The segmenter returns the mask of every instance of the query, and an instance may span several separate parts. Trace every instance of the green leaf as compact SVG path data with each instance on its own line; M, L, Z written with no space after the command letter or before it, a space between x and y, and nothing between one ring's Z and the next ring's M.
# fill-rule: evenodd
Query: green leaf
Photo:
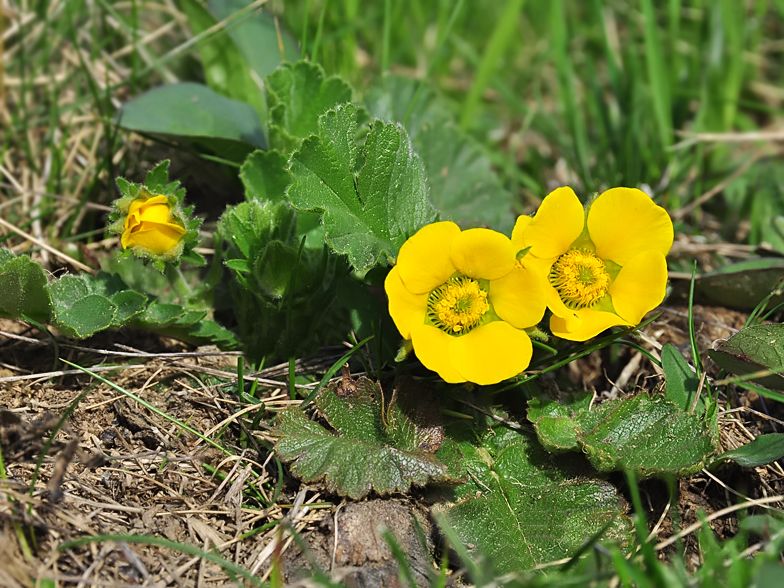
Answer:
M286 201L285 192L291 182L291 177L287 170L287 158L277 151L265 151L257 150L249 156L240 168L240 175L245 188L246 199L251 200L268 201L275 203Z
M715 408L706 415L691 414L659 394L652 397L645 392L634 396L604 403L590 409L584 398L568 407L558 407L556 402L533 399L530 404L529 414L542 444L552 452L578 448L584 452L597 470L605 472L632 469L640 479L669 473L683 476L699 471L717 450L712 424L715 417Z
M354 381L345 376L340 384L331 385L322 392L317 401L319 408L330 425L337 429L337 435L309 419L297 408L288 409L280 413L280 423L273 433L280 437L274 448L281 459L291 463L291 472L309 483L323 480L328 491L359 499L372 490L380 494L408 491L412 484L422 486L429 482L451 481L446 466L433 457L433 452L440 446L442 433L438 411L429 392L407 380L400 384L385 415L383 393L380 386L365 378ZM418 399L428 409L411 412Z
M688 412L693 411L701 415L705 410L705 404L701 398L697 399L697 391L699 387L699 381L694 371L681 354L671 343L666 343L661 351L662 365L666 381L665 398L676 405L682 410Z
M443 219L449 219L467 226L487 225L501 232L510 233L514 223L512 196L503 186L479 143L456 126L447 104L429 89L425 87L405 125L416 151L422 159L426 168L431 201ZM368 109L375 116L386 121L402 121L419 85L419 81L400 76L388 76L384 81L384 90L371 90L365 100Z
M662 396L650 397L646 392L635 396L605 403L582 415L580 442L591 463L600 471L633 470L640 479L668 473L684 476L699 471L716 451L717 446L707 419L701 416L685 412Z
M481 145L471 137L452 124L442 125L427 125L418 133L413 141L414 147L425 163L430 191L430 200L443 218L465 225L478 226L486 225L498 231L509 234L514 226L513 205L512 195L503 187L489 160L484 154Z
M97 292L92 279L86 276L74 276L66 275L48 286L52 298L54 310L52 324L67 336L77 338L86 338L115 324L117 306L106 296Z
M539 564L570 557L592 536L608 525L600 541L616 541L625 549L632 541L632 525L626 513L625 501L610 483L590 478L590 470L565 457L549 455L531 435L499 426L485 432L478 446L466 441L459 443L467 457L465 465L469 473L469 482L455 489L452 504L435 509L444 512L443 521L455 530L462 543L467 546L472 558L489 557L497 573L511 573L533 568Z
M725 370L734 374L743 375L766 370L784 371L784 325L780 324L757 325L743 329L725 341L719 344L717 349L708 351L709 357ZM767 387L778 390L784 390L784 373L773 373L753 379L758 383Z
M260 86L252 77L248 63L235 42L233 36L228 34L224 28L198 44L201 61L207 83L212 90L234 100L250 104L262 118L267 114ZM187 17L192 33L198 35L214 26L217 22L214 16L197 0L179 0L180 6Z
M115 327L121 326L134 317L144 311L147 303L147 297L140 293L132 290L120 291L111 298L112 303L116 306L116 310L113 325Z
M255 148L265 149L267 144L258 113L248 104L227 98L200 84L184 82L156 87L124 104L118 117L118 124L123 128L145 134L160 135L165 137L194 143L223 157L241 162Z
M770 433L772 434L761 435L752 441L736 449L725 452L717 457L715 462L726 460L732 460L742 466L751 467L761 466L772 462L784 457L784 434L780 433Z
M745 261L724 266L696 278L695 283L695 302L732 308L753 309L771 292L775 290L784 273L784 258L765 258ZM689 281L679 280L673 289L672 298L688 301Z
M296 63L284 63L267 77L265 81L269 114L269 138L271 147L288 154L298 147L302 139L318 131L319 118L324 112L337 106L352 101L353 90L342 78L335 76L327 77L322 67L318 64L307 61L300 61Z
M356 107L348 103L326 113L319 119L319 135L307 138L291 158L290 171L294 180L287 193L292 203L298 209L323 213L322 221L326 230L326 240L335 252L348 255L350 263L359 271L366 270L376 264L383 255L393 261L402 243L421 227L434 219L435 214L427 198L428 191L422 162L413 150L405 130L400 125L374 120L364 148L364 164L357 175L352 172L358 165L358 148L354 139L357 129Z
M47 277L42 267L36 262L25 256L16 257L10 250L2 249L0 260L0 314L12 319L20 319L25 315L39 322L48 322L52 311L52 302L47 286Z
M178 304L162 303L153 302L142 315L136 318L134 322L138 322L142 327L163 327L172 324L185 315L185 309Z
M576 419L579 414L588 410L593 394L585 394L568 403L561 403L553 401L543 401L538 398L534 398L529 401L527 415L529 420L534 424L540 440L546 449L554 453L579 450L579 443L578 436L581 431Z
M301 54L297 42L281 23L276 27L275 18L264 9L256 10L242 18L238 23L232 25L228 30L230 36L242 54L246 62L255 72L260 80L276 69L282 61L292 61ZM212 14L219 20L223 20L243 9L248 7L247 0L209 0L208 6ZM281 48L278 36L280 30L280 40L285 54L281 54Z

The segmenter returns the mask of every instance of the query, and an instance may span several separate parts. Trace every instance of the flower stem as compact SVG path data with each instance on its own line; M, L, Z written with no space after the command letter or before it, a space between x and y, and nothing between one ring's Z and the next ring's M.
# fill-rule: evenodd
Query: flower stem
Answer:
M170 284L183 305L187 305L188 302L193 295L193 291L185 279L180 268L168 263L165 270L165 274Z

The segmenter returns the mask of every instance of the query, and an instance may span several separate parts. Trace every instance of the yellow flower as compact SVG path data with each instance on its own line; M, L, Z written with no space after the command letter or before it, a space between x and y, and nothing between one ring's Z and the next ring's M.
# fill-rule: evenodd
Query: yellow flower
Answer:
M531 248L521 262L546 280L547 304L553 314L549 325L553 334L564 339L584 341L613 326L639 324L645 314L661 303L665 295L667 279L667 267L665 257L673 244L673 225L666 211L657 205L642 190L627 188L613 188L599 195L586 210L570 187L563 187L554 191L545 198L534 217L519 216L511 239L516 249Z
M171 213L171 208L165 195L158 195L145 200L139 199L133 201L130 205L121 238L121 242L124 249L131 247L141 247L159 256L175 249L186 232L185 228L173 221Z
M544 284L533 272L516 264L516 252L509 237L488 229L472 229L462 232L454 222L439 222L425 226L403 244L398 255L397 264L390 272L385 282L391 316L404 339L411 341L416 355L427 368L436 372L448 383L472 382L483 385L496 383L520 373L530 364L532 344L524 329L538 323L543 316L546 304Z

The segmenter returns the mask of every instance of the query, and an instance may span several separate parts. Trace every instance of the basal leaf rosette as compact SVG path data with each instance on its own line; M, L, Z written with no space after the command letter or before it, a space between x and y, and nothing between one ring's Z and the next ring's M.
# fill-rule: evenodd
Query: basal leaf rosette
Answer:
M168 161L163 161L148 173L143 184L132 183L120 177L116 181L123 196L114 202L109 231L119 235L123 250L142 257L151 259L161 269L166 262L178 262L185 256L191 262L202 263L204 258L192 251L198 239L198 230L202 219L191 219L193 207L182 207L184 189L179 188L180 182L168 182Z
M518 264L511 240L498 232L482 228L463 231L454 222L438 222L423 227L402 245L395 265L384 282L391 316L404 339L410 340L417 356L424 365L450 383L471 382L482 385L493 384L517 375L529 365L532 353L532 343L525 329L536 325L544 315L546 296L543 281L533 271Z
M546 196L534 217L519 216L511 239L516 250L529 250L522 260L523 265L543 277L547 294L547 305L552 312L550 328L555 336L574 341L584 341L613 326L631 326L639 324L645 314L662 302L666 293L667 269L665 257L673 244L673 226L669 215L641 190L621 187L608 189L584 208L571 188L561 187Z

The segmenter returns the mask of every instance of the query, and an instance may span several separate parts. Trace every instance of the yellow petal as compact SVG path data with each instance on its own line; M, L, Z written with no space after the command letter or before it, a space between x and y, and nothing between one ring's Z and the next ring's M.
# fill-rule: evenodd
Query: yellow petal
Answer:
M628 326L629 324L616 314L609 312L599 311L588 309L582 309L573 311L580 319L569 325L572 329L567 329L567 324L565 320L560 317L554 315L550 321L550 327L551 331L554 335L563 339L575 341L584 341L597 335L608 328L613 326L624 325Z
M390 272L385 281L385 288L389 301L389 312L403 339L411 339L411 326L415 323L424 323L427 307L427 300L428 294L412 294L405 286L400 278L397 265Z
M453 241L460 233L460 229L455 223L446 221L426 225L406 241L401 247L397 260L400 276L407 289L414 294L428 293L433 289L445 282L456 270L450 259L450 253Z
M539 274L527 268L516 267L513 271L500 279L491 281L489 285L489 299L497 315L502 319L518 329L530 327L538 323L543 317L547 302L544 278Z
M631 188L613 188L601 194L593 203L588 214L587 225L591 239L596 247L596 253L601 259L610 260L622 266L642 251L653 250L665 255L669 252L673 242L673 227L671 219L665 210L654 203L650 197L640 190Z
M550 193L543 201L539 209L528 226L523 232L522 238L525 246L531 246L530 254L540 258L552 258L560 256L568 250L570 246L581 234L585 225L585 214L583 206L571 188L567 187L561 187Z
M462 337L454 338L450 349L452 362L466 380L482 385L490 385L512 377L528 368L532 354L532 344L525 331L517 329L503 321L496 321L477 328Z
M176 247L185 232L183 228L172 224L141 223L140 228L131 232L127 240L129 246L136 246L144 248L158 255L161 255Z
M423 323L412 325L411 329L412 341L415 353L423 365L429 369L439 374L442 379L449 383L459 383L467 381L455 368L450 359L450 346L455 338L432 326Z
M170 223L171 219L171 208L166 204L159 204L145 205L139 209L138 214L141 221L155 223Z
M667 276L667 265L664 255L657 251L644 251L631 259L623 266L615 280L610 286L608 291L612 298L613 307L618 314L632 324L638 324L645 314L657 306L663 301L666 292Z
M451 256L452 262L457 269L466 276L476 279L495 280L510 273L514 266L516 253L509 238L502 234L489 229L478 228L465 231L457 236L452 244Z
M526 247L523 237L525 230L533 219L533 217L525 215L522 215L518 217L513 230L511 239L514 248L516 249L516 253Z
M128 214L130 215L132 214L141 208L148 205L163 204L168 204L168 198L164 195L160 195L145 199L140 198L135 200L130 204Z

